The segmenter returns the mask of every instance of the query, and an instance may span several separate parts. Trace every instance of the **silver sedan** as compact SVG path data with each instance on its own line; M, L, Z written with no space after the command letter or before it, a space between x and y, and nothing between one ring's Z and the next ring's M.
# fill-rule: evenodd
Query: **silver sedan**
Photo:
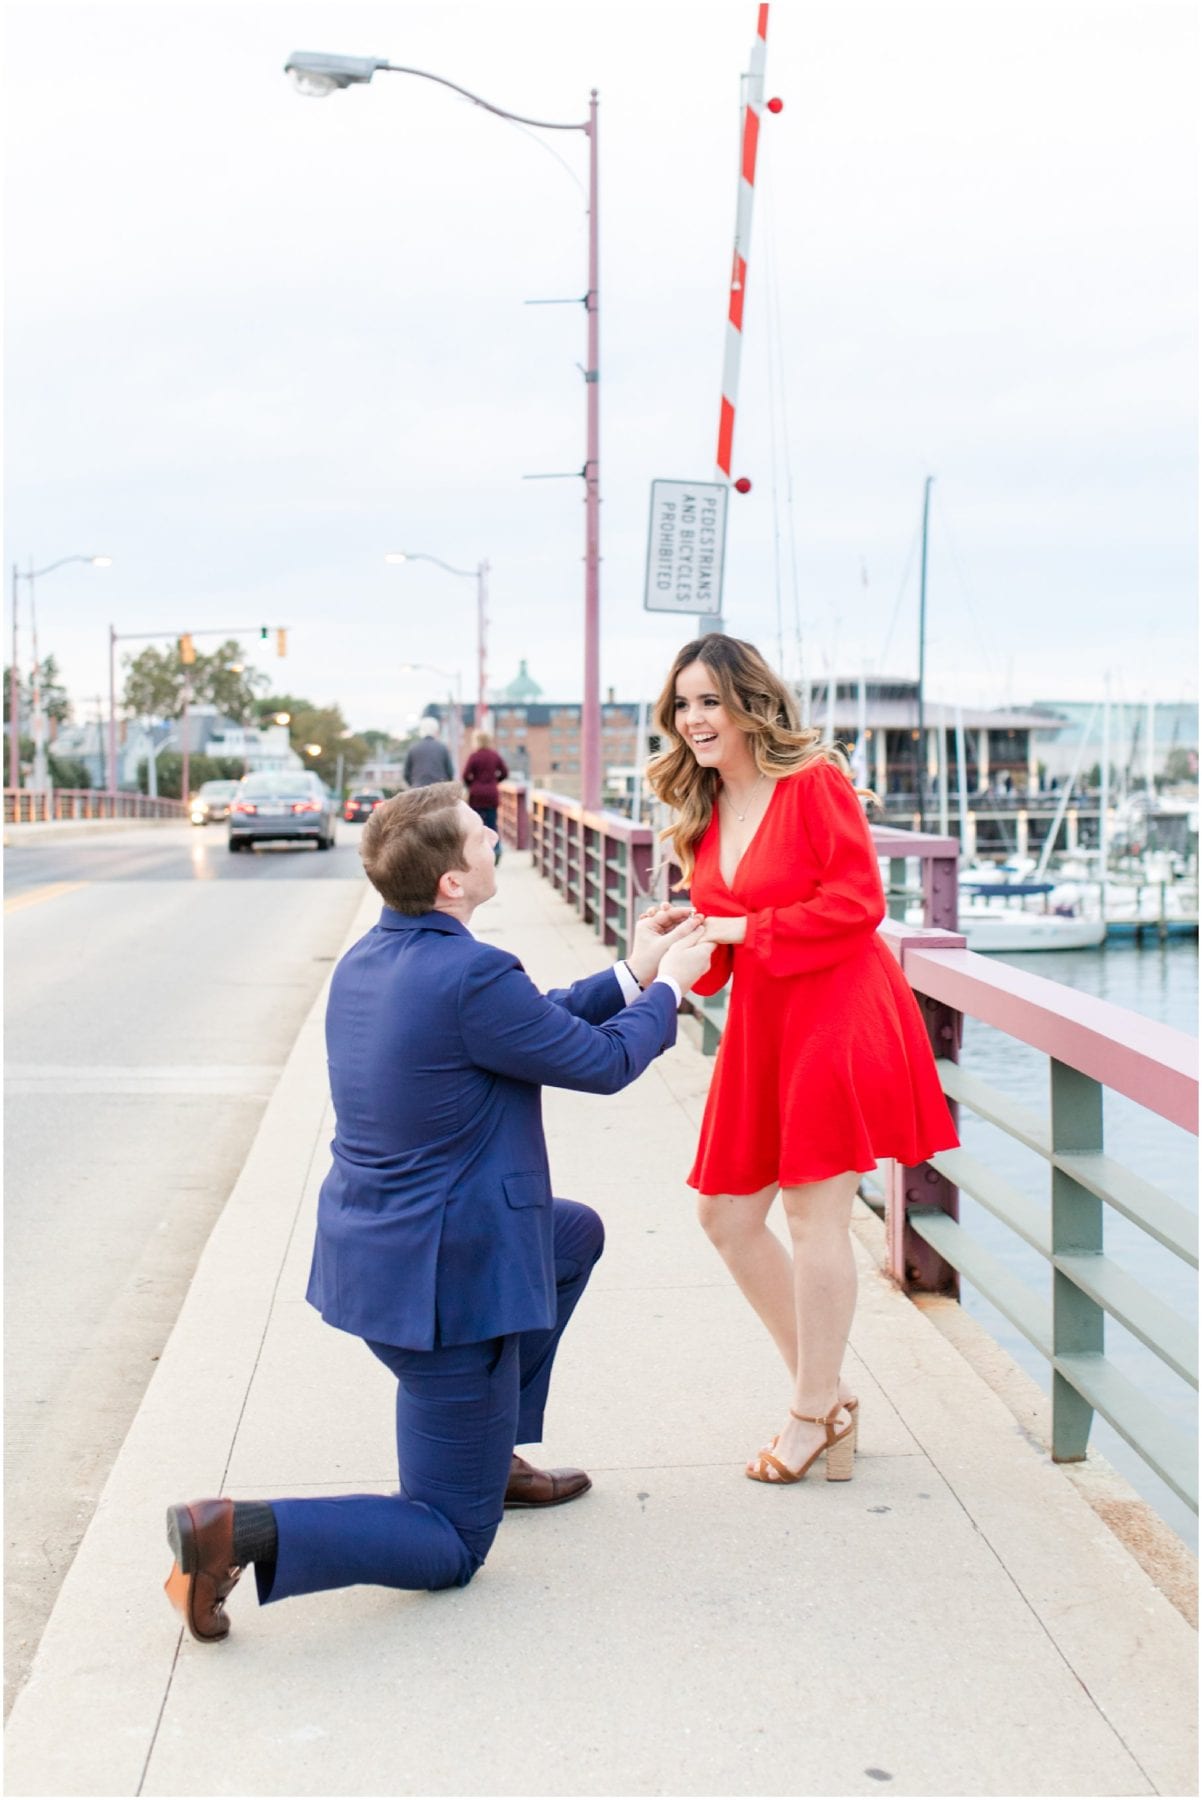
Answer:
M329 851L336 839L336 813L334 799L315 774L304 770L254 774L243 779L231 803L228 824L228 849L233 853L266 841L314 841L318 849Z

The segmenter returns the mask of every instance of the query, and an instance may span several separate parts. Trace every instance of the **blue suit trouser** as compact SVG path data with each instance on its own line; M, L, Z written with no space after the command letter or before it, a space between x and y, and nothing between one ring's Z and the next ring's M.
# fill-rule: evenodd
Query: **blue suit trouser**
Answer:
M552 1328L516 1333L479 1342L420 1351L368 1341L368 1347L397 1378L396 1431L400 1489L398 1495L363 1495L272 1501L279 1540L275 1562L254 1564L261 1603L305 1593L363 1583L407 1589L436 1589L467 1584L485 1559L500 1524L514 1445L540 1441L552 1368L559 1340L604 1246L603 1223L591 1209L572 1201L553 1201L557 1314Z

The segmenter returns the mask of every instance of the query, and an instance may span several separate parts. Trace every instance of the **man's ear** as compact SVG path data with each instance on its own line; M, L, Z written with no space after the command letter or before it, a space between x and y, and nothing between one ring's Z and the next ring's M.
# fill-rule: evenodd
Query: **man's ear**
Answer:
M437 891L439 898L449 901L456 901L463 898L464 892L459 872L449 869L440 876Z

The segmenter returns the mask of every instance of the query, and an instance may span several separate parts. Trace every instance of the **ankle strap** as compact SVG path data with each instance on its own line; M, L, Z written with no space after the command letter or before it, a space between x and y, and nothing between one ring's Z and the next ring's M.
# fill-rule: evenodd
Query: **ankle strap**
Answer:
M791 1416L800 1422L805 1422L831 1426L844 1408L844 1402L837 1401L827 1415L816 1416L808 1415L802 1415L790 1407Z

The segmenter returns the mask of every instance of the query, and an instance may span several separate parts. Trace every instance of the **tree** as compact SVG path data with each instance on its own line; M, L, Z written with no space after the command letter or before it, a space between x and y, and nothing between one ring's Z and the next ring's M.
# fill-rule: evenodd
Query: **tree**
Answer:
M49 655L39 663L42 712L46 719L60 726L70 721L72 714L72 707L67 691L59 679L58 665L53 655ZM33 684L31 678L19 679L19 705L21 718L31 718L33 706ZM11 709L10 701L11 665L6 665L3 672L3 717L5 725L9 722Z
M400 748L397 740L389 733L381 730L369 729L358 734L369 749L373 758L383 758Z
M1178 746L1169 750L1165 760L1161 779L1167 785L1186 784L1198 784L1199 759L1197 750Z
M3 786L8 787L20 787L23 776L32 764L33 756L33 743L31 738L25 734L21 735L19 748L20 766L15 780L10 770L10 737L6 728L3 737Z
M260 697L256 699L256 713L261 724L270 723L275 714L287 712L290 716L300 711L313 710L313 704L309 699L287 694L274 694Z
M56 788L88 789L92 787L92 778L88 765L82 759L57 755L52 749L48 754L48 764L51 780Z
M242 758L224 758L193 754L189 760L189 783L194 790L203 782L216 779L239 780L243 772ZM161 751L157 758L156 786L160 797L178 799L182 797L182 755L177 751ZM140 793L148 793L148 762L144 759L138 763L137 783Z
M246 654L235 640L226 640L212 654L197 654L192 664L183 664L177 643L162 649L150 645L138 655L124 658L127 671L123 696L125 707L136 716L151 718L178 718L182 715L186 682L190 682L192 700L214 705L221 714L242 725L255 719L257 711L256 690L266 685L268 677L246 666Z
M306 698L287 694L278 694L259 698L256 704L260 720L266 722L276 713L288 713L290 745L301 758L305 767L316 771L328 787L337 783L339 755L343 760L343 779L350 777L369 760L373 750L365 737L350 733L344 716L337 704L319 708ZM306 749L310 745L320 745L320 752L314 756Z

